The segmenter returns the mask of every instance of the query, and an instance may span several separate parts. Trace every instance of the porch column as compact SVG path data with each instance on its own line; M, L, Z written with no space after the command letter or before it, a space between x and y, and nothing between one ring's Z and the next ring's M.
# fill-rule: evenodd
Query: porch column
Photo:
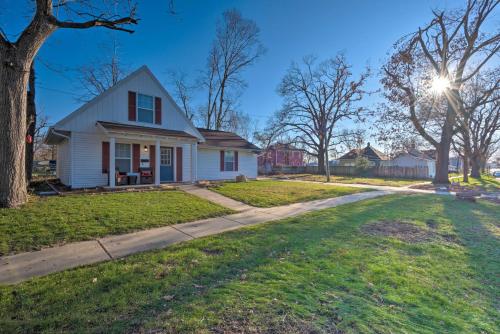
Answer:
M160 153L160 141L161 140L157 139L155 145L155 176L154 174L155 180L155 185L160 185L160 162L161 158Z
M109 139L110 147L110 152L109 157L110 155L109 166L110 166L109 171L109 186L114 189L116 180L115 175L115 139L116 138L112 137Z

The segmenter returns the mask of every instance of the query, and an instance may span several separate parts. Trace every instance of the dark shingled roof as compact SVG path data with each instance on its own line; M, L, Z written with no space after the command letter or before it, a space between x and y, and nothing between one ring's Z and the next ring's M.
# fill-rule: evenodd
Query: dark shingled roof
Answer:
M206 142L199 145L201 147L208 147L229 148L240 149L257 150L261 151L259 148L245 139L241 137L234 133L230 132L216 130L212 130L201 128L197 128L198 130L206 140Z
M378 150L370 146L369 142L366 147L362 149L353 149L338 159L341 160L353 160L360 156L362 156L372 161L387 160L390 158Z
M143 134L156 135L161 136L180 137L187 138L196 139L196 137L183 131L173 130L158 128L139 126L126 124L98 121L97 123L107 130L112 131L125 131L130 133Z

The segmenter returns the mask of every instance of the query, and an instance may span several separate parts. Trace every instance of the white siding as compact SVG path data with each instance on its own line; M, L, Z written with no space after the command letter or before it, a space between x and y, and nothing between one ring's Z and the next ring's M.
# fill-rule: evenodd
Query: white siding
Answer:
M71 186L71 143L69 140L65 140L57 146L56 175L64 185Z
M242 174L250 178L257 178L257 154L244 151L238 151L238 171L220 171L220 150L215 149L199 148L198 146L197 165L197 180L216 180L233 179L238 175Z
M72 132L72 136L73 146L72 144L73 158L73 177L72 188L87 188L99 186L106 186L108 183L108 175L102 173L102 141L109 141L95 134L79 133Z
M102 96L90 102L79 110L71 117L62 120L54 126L58 129L79 132L95 133L100 131L95 127L96 121L104 121L142 126L161 128L184 131L194 136L200 136L189 120L186 119L170 97L165 93L162 86L151 76L147 70L138 70L137 73L131 75L130 79L125 79L109 91L102 94ZM128 120L128 91L132 91L162 98L162 125L151 123L133 122Z
M82 133L73 133L72 137L74 141L72 148L74 153L73 166L74 174L72 188L88 188L108 185L108 175L102 173L102 141L109 141L108 138L94 134ZM170 141L172 142L162 142L160 146L173 147L175 152L175 147L183 147L183 181L187 182L191 181L191 144L184 144L180 142ZM149 152L145 152L143 148L145 146L155 145L156 142L131 140L117 138L116 143L140 144L141 149L140 153L142 158L149 158Z

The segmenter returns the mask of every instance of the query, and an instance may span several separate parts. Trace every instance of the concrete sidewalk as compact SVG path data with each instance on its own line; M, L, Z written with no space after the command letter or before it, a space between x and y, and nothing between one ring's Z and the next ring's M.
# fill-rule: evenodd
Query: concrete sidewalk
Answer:
M320 210L345 204L386 195L394 193L390 191L371 191L332 198L261 209L244 205L245 211L225 216L163 227L146 230L128 234L106 237L95 240L73 243L62 246L44 249L39 251L13 255L0 258L0 283L9 284L21 282L37 276L41 276L75 267L113 259L144 251L161 248L185 241L241 228L247 226L285 218L316 210Z
M448 195L456 195L456 192L442 191L438 191L419 189L409 188L409 186L398 187L392 186L388 186L374 185L354 183L353 184L330 182L330 183L315 181L300 180L290 179L278 179L281 181L289 182L312 183L325 185L346 187L361 188L372 189L380 191L386 191L404 193L416 193L425 194Z

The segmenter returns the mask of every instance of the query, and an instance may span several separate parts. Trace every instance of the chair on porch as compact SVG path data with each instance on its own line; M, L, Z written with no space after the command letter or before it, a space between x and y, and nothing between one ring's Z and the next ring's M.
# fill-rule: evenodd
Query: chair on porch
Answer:
M143 184L152 184L154 181L154 177L153 173L152 168L147 167L143 167L139 169L140 175L140 183Z
M127 173L123 172L120 172L118 168L116 168L115 176L116 180L116 185L120 186L123 185L128 185L128 178Z

